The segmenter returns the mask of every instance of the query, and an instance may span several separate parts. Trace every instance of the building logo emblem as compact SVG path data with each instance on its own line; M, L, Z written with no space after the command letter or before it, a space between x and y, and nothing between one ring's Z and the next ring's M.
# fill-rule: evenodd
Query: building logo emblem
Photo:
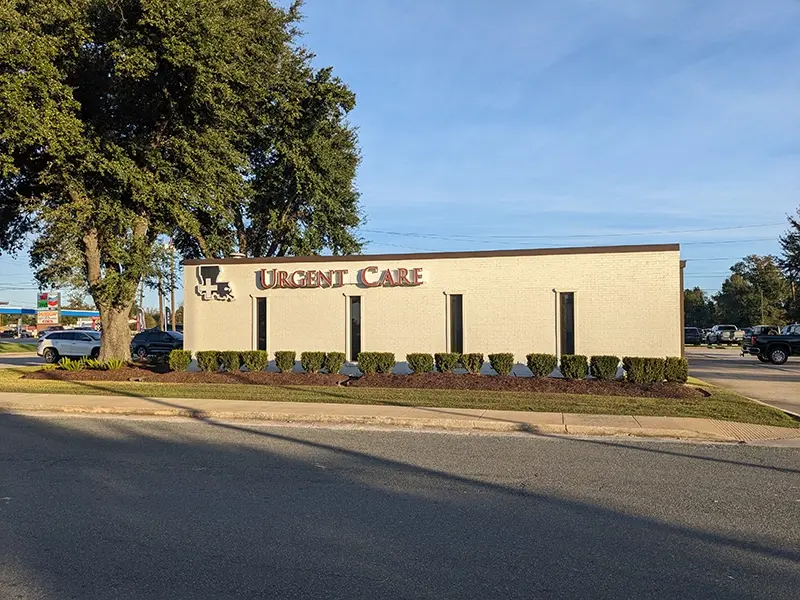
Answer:
M222 267L218 266L198 266L196 272L197 281L200 284L195 287L195 293L204 300L218 300L230 301L234 299L231 287L229 282L219 280L222 273Z

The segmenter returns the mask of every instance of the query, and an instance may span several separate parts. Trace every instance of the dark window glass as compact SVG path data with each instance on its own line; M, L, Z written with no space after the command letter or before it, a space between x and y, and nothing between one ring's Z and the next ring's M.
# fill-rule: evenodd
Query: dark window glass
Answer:
M351 296L350 301L350 360L355 361L361 351L361 296Z
M79 334L73 334L75 335L77 340L86 342L87 341L93 341L93 340L89 335L81 333L77 333Z
M574 292L563 292L559 294L560 296L560 315L561 337L561 353L570 355L575 353L575 329L574 306Z
M463 299L462 295L450 295L450 352L463 353Z
M267 302L266 298L257 298L257 349L267 351Z

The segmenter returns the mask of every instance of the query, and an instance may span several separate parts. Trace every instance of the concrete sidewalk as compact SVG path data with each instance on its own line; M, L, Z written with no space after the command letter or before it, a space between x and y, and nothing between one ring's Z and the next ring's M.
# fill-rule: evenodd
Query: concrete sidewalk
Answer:
M125 396L112 396L0 393L0 412L22 414L47 412L89 415L132 415L223 420L321 424L338 424L484 432L520 432L583 435L612 435L669 438L732 442L761 442L779 440L791 445L800 444L800 429L793 429L707 419L641 416L623 416L472 409L457 409L344 404L244 401L197 399L167 399Z

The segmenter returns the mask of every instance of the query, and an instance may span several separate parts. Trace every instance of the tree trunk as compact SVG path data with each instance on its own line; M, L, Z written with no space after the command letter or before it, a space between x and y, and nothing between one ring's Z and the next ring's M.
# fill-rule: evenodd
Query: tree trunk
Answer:
M125 307L118 308L100 307L102 330L102 339L99 360L117 359L131 360L130 348L131 336L128 320L133 303Z

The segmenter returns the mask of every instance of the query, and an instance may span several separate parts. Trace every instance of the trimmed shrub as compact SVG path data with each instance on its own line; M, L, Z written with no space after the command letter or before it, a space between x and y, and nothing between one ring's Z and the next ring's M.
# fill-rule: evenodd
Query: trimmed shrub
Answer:
M197 364L201 371L208 372L215 372L219 370L220 366L220 353L217 351L200 351L196 353Z
M495 370L498 375L509 375L514 367L514 355L511 353L497 353L493 354L489 354L488 357L491 367Z
M275 363L280 372L292 372L295 366L296 352L294 351L275 351Z
M665 360L665 378L667 382L685 383L688 379L688 359L677 357L667 357Z
M482 353L469 353L462 355L462 366L471 374L479 374L484 362L484 357Z
M263 350L255 350L251 351L246 351L241 353L241 361L249 372L260 372L264 370L269 363L269 356L267 352Z
M616 356L606 355L600 355L596 356L592 356L590 360L590 371L592 376L598 379L605 380L611 380L616 379L620 359Z
M328 373L334 374L338 374L345 362L345 354L342 352L329 352L325 354L324 363L324 367Z
M378 373L388 374L392 372L394 368L395 364L395 357L394 353L382 352L378 354L378 363L377 367Z
M406 359L409 369L413 371L415 374L432 372L434 369L434 358L431 354L423 353L412 353L406 355Z
M558 365L558 360L556 356L552 354L540 353L534 353L526 355L527 366L532 372L534 377L548 377Z
M625 357L623 360L623 367L625 370L627 380L633 383L642 384L649 384L660 383L664 380L665 370L665 360L660 358L632 357Z
M446 373L451 373L457 368L458 368L461 357L461 353L437 353L434 355L436 368L439 372Z
M304 371L308 373L318 373L323 367L325 356L325 352L309 352L301 352L301 365Z
M588 374L588 358L584 355L562 355L561 358L560 370L565 379L570 379L581 380L586 378Z
M236 372L240 371L241 365L241 353L238 351L222 351L220 354L220 362L226 372Z
M185 350L172 350L169 355L168 362L171 371L187 371L192 359L191 351Z

